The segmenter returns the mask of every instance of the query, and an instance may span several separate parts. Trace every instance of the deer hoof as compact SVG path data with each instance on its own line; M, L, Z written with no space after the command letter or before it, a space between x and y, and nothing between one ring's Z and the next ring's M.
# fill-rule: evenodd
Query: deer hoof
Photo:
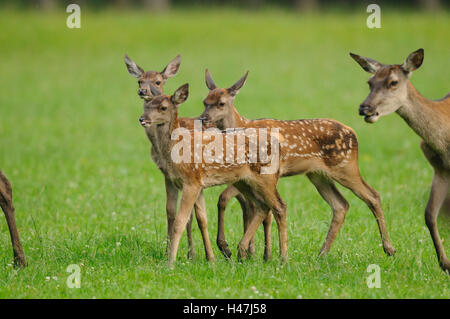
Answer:
M28 264L25 258L25 256L18 256L14 258L14 267L17 268L23 268L27 266Z
M386 244L384 247L384 249L385 253L389 256L393 256L394 255L396 251L392 245L390 244Z
M232 255L232 253L228 246L227 242L224 240L217 240L217 244L219 248L219 249L224 256L225 258L230 259Z
M196 255L195 251L193 249L189 249L187 256L188 259L191 260L195 259Z
M239 246L238 247L238 256L237 256L240 261L244 260L248 258L248 255L247 250Z
M449 275L450 275L450 263L449 259L445 258L444 260L440 262L440 265L441 269Z

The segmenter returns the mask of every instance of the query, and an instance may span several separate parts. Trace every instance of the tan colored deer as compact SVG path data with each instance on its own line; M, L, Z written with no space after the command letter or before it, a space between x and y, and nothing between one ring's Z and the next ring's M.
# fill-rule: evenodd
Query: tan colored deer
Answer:
M14 257L14 265L18 267L25 267L27 264L26 260L20 240L16 224L14 213L14 208L12 200L12 188L10 183L3 173L0 170L0 206L4 212L8 226L10 234L13 249Z
M351 57L357 61L363 69L373 75L369 80L370 92L368 96L359 108L359 114L363 116L366 122L374 123L381 117L395 112L401 116L407 123L422 139L420 146L425 156L435 171L431 187L430 197L425 212L425 221L432 237L440 266L445 271L450 271L450 262L446 255L437 227L437 218L442 205L446 199L450 200L449 190L450 184L450 94L438 101L433 101L426 98L417 91L409 80L412 73L421 66L424 58L424 49L419 49L408 56L403 64L393 65L386 65L369 58L350 53Z
M138 79L138 96L145 100L151 100L153 97L150 88L150 84L162 91L165 84L168 79L174 76L178 73L181 61L181 56L177 55L161 72L151 70L149 71L145 71L125 54L124 59L128 72L134 77ZM175 219L178 196L178 189L165 177L166 197L166 208L168 227L168 240L173 229L173 223ZM188 245L188 257L193 258L195 254L192 233L192 218L189 218L186 228L187 229ZM151 153L152 158L161 171L165 160L166 159L160 157L158 153L152 148ZM188 118L180 119L181 125L191 128L193 128L193 119ZM195 206L196 211L205 208L204 200L200 200ZM166 252L168 253L169 246L167 242L167 247Z
M166 175L174 185L182 191L182 197L180 205L174 224L174 229L171 235L169 261L170 266L175 261L180 238L194 204L202 194L202 189L217 185L232 184L243 194L257 206L257 213L252 218L238 247L238 257L246 258L250 241L253 237L258 226L267 216L271 209L278 224L280 243L280 256L285 261L287 257L286 207L277 191L276 186L279 174L278 170L272 173L262 174L261 170L267 165L262 162L260 154L256 155L258 160L250 163L252 144L245 138L245 150L239 149L233 145L229 149L227 136L216 129L214 139L203 136L199 141L195 134L195 130L187 130L181 126L178 116L178 106L188 98L188 85L186 84L177 89L172 96L162 95L158 89L151 86L151 90L154 98L144 103L144 112L140 119L154 148L158 150L159 154L166 159L164 170ZM203 156L196 162L184 148L182 154L188 156L186 161L176 161L173 157L173 151L179 142L173 135L182 128L189 133L182 135L188 142L189 153L195 153L195 149L208 149L211 142L221 141L221 145L227 145L226 152L220 153L214 152L215 159L211 161L212 156ZM202 223L201 228L207 256L213 256L206 225ZM271 138L264 147L268 150L275 147ZM261 134L253 132L253 137L257 136L261 141ZM227 162L223 161L226 156ZM206 218L206 214L202 217Z
M352 129L334 120L328 119L315 119L283 121L270 119L249 120L240 115L234 105L235 96L245 82L248 72L229 89L218 88L214 82L208 68L205 77L207 86L210 91L204 102L205 110L201 116L202 120L208 123L213 123L220 129L259 127L270 128L279 128L283 140L281 144L280 177L305 174L314 185L320 194L331 207L333 216L326 240L320 251L319 256L327 253L330 247L343 223L349 207L348 203L335 186L334 180L349 189L357 196L365 202L373 213L377 221L384 249L387 255L393 255L395 251L391 243L387 232L379 194L363 180L360 174L358 163L358 144L356 135ZM224 207L229 199L229 194L233 194L237 191L230 186L221 195L223 209L219 210L219 219L218 242L226 244L223 223Z
M164 85L168 79L174 76L178 73L181 62L181 56L177 55L161 72L151 70L145 71L125 54L124 59L128 72L134 77L138 79L138 96L145 100L151 100L153 96L150 89L151 85L163 92ZM166 194L166 209L168 225L168 240L173 229L173 223L175 219L178 196L178 189L171 183L169 179L165 178ZM250 201L246 201L244 197L238 192L233 195L229 194L230 198L235 196L239 202L243 211L244 227L244 232L252 215L250 212L254 209L254 204ZM194 258L194 247L192 235L192 218L189 218L186 228L187 229L188 245L189 246L188 257ZM179 118L179 122L181 126L190 129L194 129L194 120L197 118ZM154 148L152 148L152 158L157 165L161 169L165 160L158 155ZM203 197L202 197L194 204L195 211L204 209L205 205ZM250 254L254 254L254 240L250 240ZM264 222L267 240L270 240L270 235L267 231L267 225L268 221ZM229 253L228 258L232 254L228 249ZM169 246L167 243L167 253Z

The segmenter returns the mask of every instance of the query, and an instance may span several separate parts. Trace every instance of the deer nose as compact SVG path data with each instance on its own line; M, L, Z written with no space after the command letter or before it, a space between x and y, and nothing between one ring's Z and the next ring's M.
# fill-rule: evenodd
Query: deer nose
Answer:
M143 96L145 95L145 90L141 89L138 90L138 95Z
M203 115L203 114L199 117L199 121L200 119L203 123L203 121L207 121L209 119L208 115Z
M359 110L359 115L367 115L368 111L369 112L371 108L371 106L363 103L363 104L360 105Z
M144 117L142 115L139 119L139 123L140 121L141 125L144 121Z

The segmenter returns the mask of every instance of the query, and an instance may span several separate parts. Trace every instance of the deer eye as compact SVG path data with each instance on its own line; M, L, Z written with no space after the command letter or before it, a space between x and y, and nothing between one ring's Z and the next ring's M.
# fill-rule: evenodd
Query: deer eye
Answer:
M167 110L167 107L165 106L161 106L161 110L163 111Z
M160 85L161 83L161 81L156 81L156 85Z
M397 86L398 82L399 81L393 81L390 83L390 87L394 87Z
M226 104L224 102L220 102L219 105L220 106L224 106Z

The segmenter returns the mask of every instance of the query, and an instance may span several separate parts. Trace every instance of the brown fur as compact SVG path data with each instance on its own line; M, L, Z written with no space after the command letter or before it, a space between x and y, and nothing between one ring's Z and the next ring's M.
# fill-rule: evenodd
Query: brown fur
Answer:
M385 252L389 255L393 255L395 251L390 241L385 226L383 213L378 193L361 179L358 164L358 144L356 135L351 128L331 119L311 119L288 121L269 119L248 120L240 115L234 105L234 96L230 94L230 89L217 88L208 70L206 70L206 82L210 92L204 100L205 109L201 117L209 123L217 125L220 129L235 128L278 128L283 140L280 145L281 151L280 172L281 176L289 176L301 174L306 174L324 199L331 207L333 211L333 217L327 238L320 251L320 255L327 253L343 222L349 205L334 185L333 180L352 190L359 197L366 202L374 214L377 220ZM219 224L217 242L222 252L227 251L223 224ZM219 207L219 219L223 221L226 206L223 202ZM239 90L245 82L246 75L233 86ZM270 233L270 227L265 231ZM223 192L232 192L227 189Z
M178 105L184 102L187 97L187 84L177 90L173 96L159 96L145 103L144 112L141 118L141 122L145 127L150 140L161 156L167 159L166 174L173 184L182 190L182 199L179 210L174 223L174 231L171 235L171 244L169 260L170 266L175 261L180 237L185 226L193 204L197 199L202 189L207 187L224 184L234 184L247 199L255 203L258 207L259 216L254 216L239 245L239 256L245 258L247 253L250 242L260 222L267 217L269 210L273 210L279 227L280 245L280 255L284 261L287 257L286 222L286 207L276 189L279 172L272 174L261 174L260 168L265 164L257 163L250 164L246 163L240 164L236 161L241 154L234 152L234 164L208 163L203 156L201 163L177 163L172 161L171 154L172 147L177 141L171 141L172 132L181 127L178 118ZM214 257L210 244L206 225L203 225L202 233L208 258L213 261ZM195 145L194 135L190 134L191 146ZM208 144L209 140L201 139L202 146ZM224 138L223 145L225 145L225 134L219 133L220 138ZM246 153L248 153L249 145L247 140L246 147ZM177 96L181 97L178 102ZM167 101L171 102L166 106ZM270 143L267 147L271 147Z
M178 71L181 62L181 58L179 55L170 62L161 72L155 71L145 71L126 55L125 56L125 63L130 74L138 79L138 83L139 87L138 91L138 95L145 100L151 100L153 96L150 89L151 84L162 92L167 79L175 75ZM168 227L168 231L166 252L168 253L169 247L168 241L171 233L173 232L173 223L175 219L178 195L178 189L166 178L165 182L166 190L166 208ZM191 217L186 225L188 242L188 258L194 258L195 254L192 233L192 221ZM157 153L152 147L151 154L152 158L164 175L164 159L159 157ZM189 118L180 119L180 124L184 127L193 128L193 119ZM194 205L196 210L201 210L204 205L200 201Z
M11 185L5 175L0 171L0 206L4 212L10 233L11 239L14 255L14 265L18 267L25 267L27 264L26 260L20 240L16 224L14 213L14 208L12 200L12 190Z
M409 55L402 65L385 65L371 59L352 54L350 55L368 72L374 74L369 81L371 91L366 99L361 105L359 111L361 115L365 116L366 121L373 123L380 117L396 111L418 135L422 137L421 148L426 158L434 169L434 173L429 200L425 212L425 220L433 241L440 267L445 271L450 272L450 262L446 255L444 247L438 231L437 220L440 209L448 210L447 204L450 200L450 93L442 99L435 101L429 100L419 93L412 84L409 79L413 71L421 66L424 58L424 49L419 49Z

